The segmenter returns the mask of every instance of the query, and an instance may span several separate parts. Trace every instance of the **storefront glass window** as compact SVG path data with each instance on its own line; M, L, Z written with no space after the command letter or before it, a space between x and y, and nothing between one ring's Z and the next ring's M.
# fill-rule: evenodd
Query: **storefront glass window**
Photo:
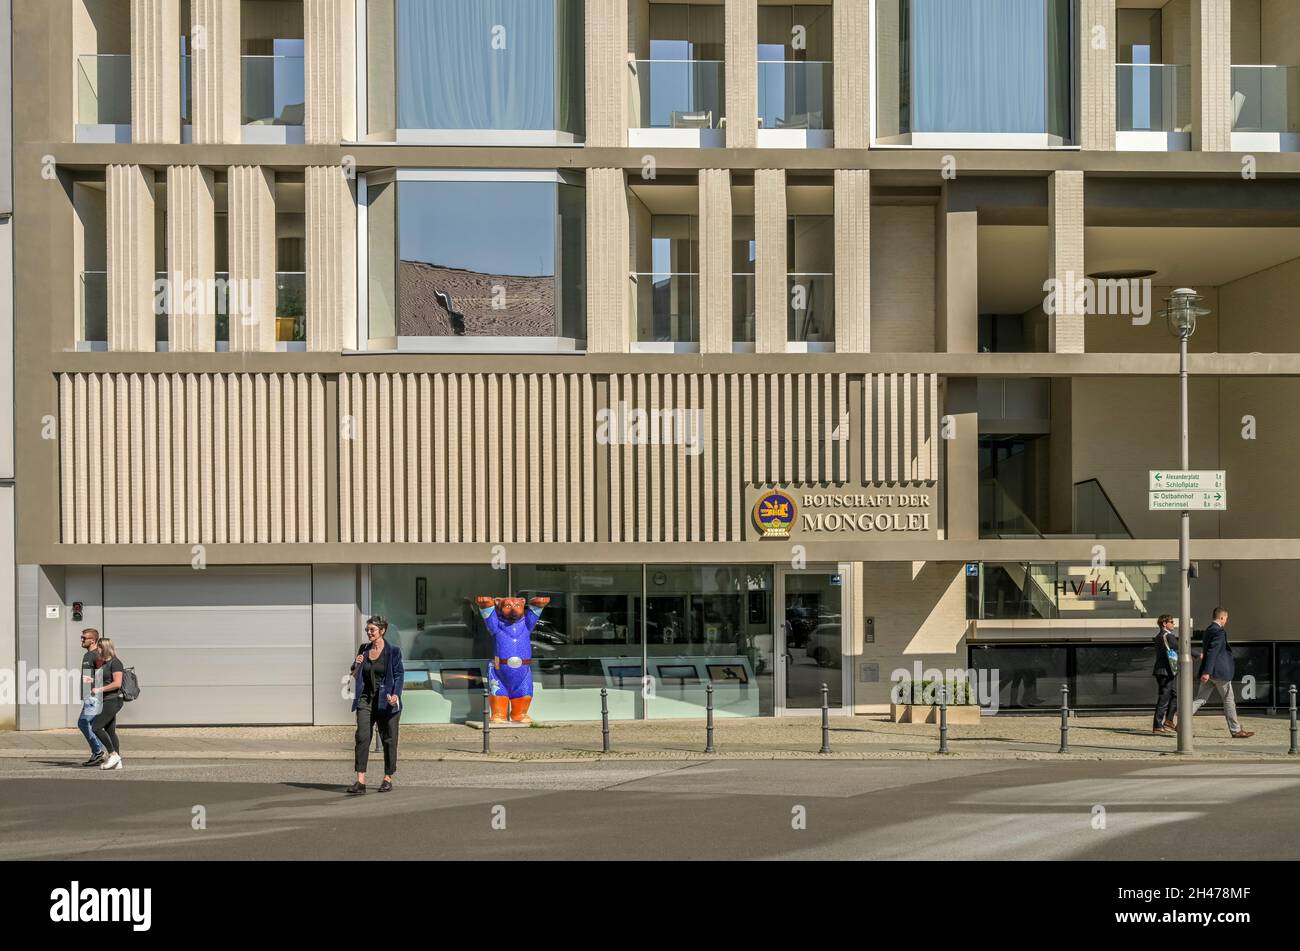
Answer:
M772 573L770 566L708 566L648 565L646 571L647 609L647 663L654 687L653 696L646 700L648 718L703 717L708 683L713 683L715 716L773 715L773 670Z
M479 595L506 595L506 573L486 566L428 565L377 566L371 568L371 613L383 615L390 622L388 637L402 649L406 674L404 691L403 721L409 723L448 723L482 718L482 692L493 643L472 600Z
M604 566L517 566L511 570L514 594L527 598L546 596L551 599L533 636L533 668L534 698L529 713L536 721L600 719L601 710L600 688L607 687L610 719L641 718L642 666L641 615L642 571L640 565Z

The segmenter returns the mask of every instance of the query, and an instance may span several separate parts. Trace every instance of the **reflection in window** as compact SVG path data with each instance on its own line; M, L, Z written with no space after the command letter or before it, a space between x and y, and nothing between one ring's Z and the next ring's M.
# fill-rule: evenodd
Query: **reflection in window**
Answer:
M585 198L581 187L552 181L401 181L374 187L368 196L370 338L409 337L565 337L581 341L585 336Z

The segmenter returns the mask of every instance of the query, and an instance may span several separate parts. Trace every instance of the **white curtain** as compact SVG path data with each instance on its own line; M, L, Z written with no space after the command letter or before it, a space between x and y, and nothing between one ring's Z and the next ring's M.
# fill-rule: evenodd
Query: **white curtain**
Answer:
M554 0L399 0L396 30L399 128L408 129L491 129L522 130L555 129L556 47Z
M1046 131L1047 42L1044 0L911 0L912 69L913 132L1041 133Z

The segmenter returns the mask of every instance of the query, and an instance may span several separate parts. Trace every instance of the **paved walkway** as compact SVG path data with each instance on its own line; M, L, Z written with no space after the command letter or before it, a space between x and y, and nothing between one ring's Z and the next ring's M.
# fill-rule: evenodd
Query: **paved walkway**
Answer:
M534 724L531 728L493 729L489 756L482 754L482 732L462 725L402 725L401 757L412 760L454 760L551 761L608 759L671 760L706 758L704 720L612 721L612 753L602 754L600 722ZM1175 753L1176 738L1151 735L1149 717L1077 717L1070 719L1070 754L1060 754L1059 716L1002 716L984 719L979 725L949 727L949 750L955 756L977 759L1152 759ZM321 727L249 727L121 728L122 751L130 758L350 760L353 730L350 726ZM791 759L819 756L821 737L819 717L773 719L721 719L716 722L715 747L718 758ZM832 717L830 734L831 756L852 759L924 758L937 755L938 729L936 725L891 723L885 717ZM1195 719L1195 755L1210 758L1287 758L1290 722L1284 717L1242 717L1244 727L1257 733L1249 740L1231 740L1220 715L1205 713ZM88 748L77 729L0 733L0 758L83 758Z

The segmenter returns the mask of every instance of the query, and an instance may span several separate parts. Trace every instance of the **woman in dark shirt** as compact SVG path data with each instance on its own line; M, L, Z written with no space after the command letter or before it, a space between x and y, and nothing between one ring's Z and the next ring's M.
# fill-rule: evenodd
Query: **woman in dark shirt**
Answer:
M385 775L378 792L389 792L392 788L392 777L396 770L400 698L403 685L404 673L400 649L384 639L389 624L382 616L372 616L365 625L369 643L360 648L352 666L354 678L354 694L353 709L356 713L355 758L356 781L346 792L355 795L364 794L370 744L374 730L378 728L383 745Z
M91 727L97 738L109 755L99 768L105 770L123 768L116 728L116 718L123 705L120 691L124 674L124 666L118 657L112 639L102 638L98 642L100 655L103 660L102 673L102 685L92 687L92 693L102 694L102 704L100 712L93 719Z

